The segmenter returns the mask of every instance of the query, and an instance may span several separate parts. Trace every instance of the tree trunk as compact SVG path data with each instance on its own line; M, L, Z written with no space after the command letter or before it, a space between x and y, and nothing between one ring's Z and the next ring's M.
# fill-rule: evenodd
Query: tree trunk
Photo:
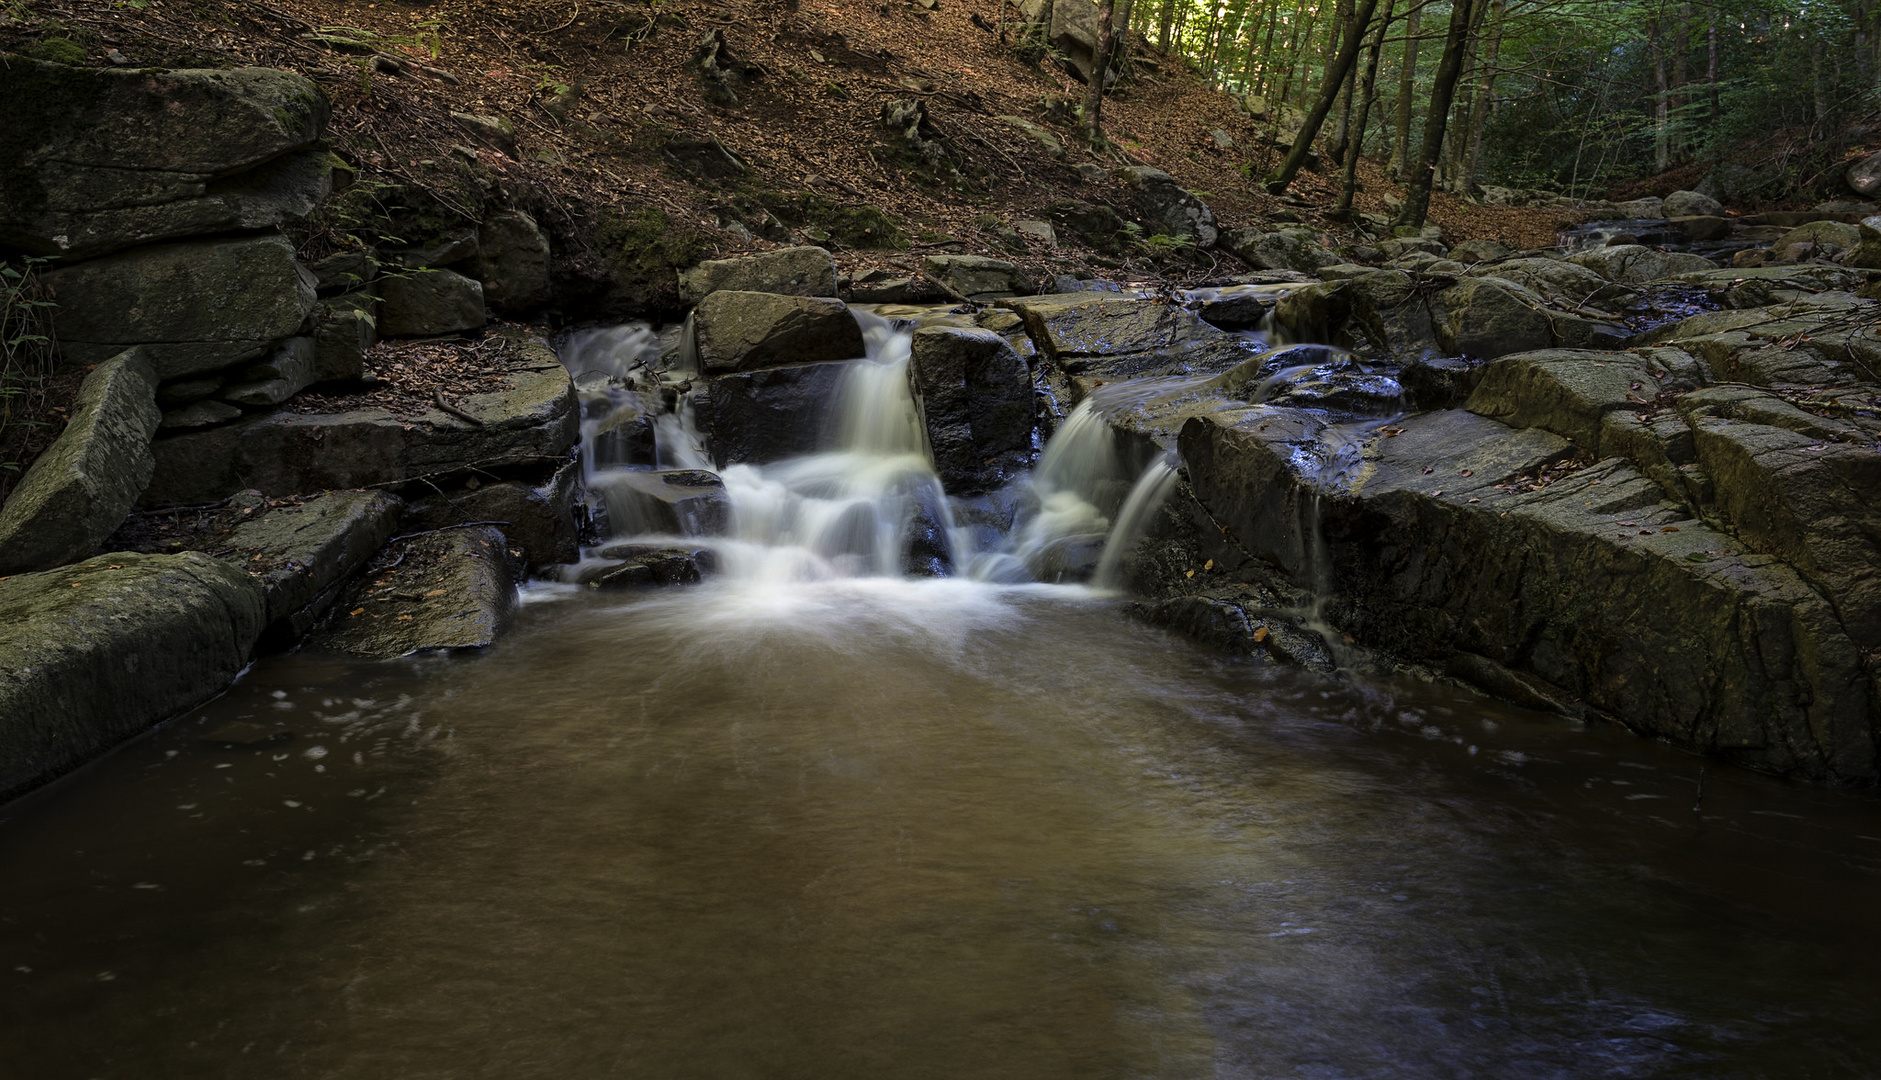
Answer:
M1171 46L1175 20L1176 9L1180 0L1162 0L1160 13L1159 32L1159 48L1161 52L1167 53Z
M1466 195L1475 185L1480 159L1481 146L1491 104L1493 85L1498 73L1499 51L1507 0L1493 0L1484 39L1475 96L1470 112L1470 120L1461 169L1454 191Z
M1413 96L1419 41L1422 5L1413 0L1414 5L1408 13L1396 112L1396 123L1391 157L1387 165L1388 175L1400 182L1406 181L1409 156L1407 148L1413 117Z
M1371 23L1377 0L1359 0L1355 21L1359 29L1347 37L1329 68L1326 81L1280 169L1268 179L1266 186L1269 193L1277 195L1284 192L1306 160L1313 141L1340 94L1340 90L1363 45L1363 29ZM1457 0L1465 4L1469 0Z
M1328 141L1327 150L1333 161L1343 161L1349 134L1355 86L1358 76L1357 64L1347 72L1341 87L1333 134ZM1350 37L1363 37L1364 27L1357 26L1350 0L1342 0L1345 27L1343 32Z
M1427 217L1435 164L1442 147L1447 119L1466 51L1475 0L1454 0L1443 53L1431 87L1431 102L1426 118L1422 145L1411 179L1405 205L1397 224L1421 229Z
M1089 142L1096 147L1103 144L1100 114L1110 54L1113 44L1113 20L1115 12L1115 0L1099 0L1098 23L1091 75L1088 81L1084 111L1086 131Z
M1707 78L1709 101L1709 131L1715 133L1721 118L1719 83L1718 13L1716 0L1712 1L1707 13L1707 43L1708 47ZM1858 49L1858 55L1866 56Z
M1385 37L1393 19L1394 0L1386 0L1373 38L1362 82L1358 92L1357 114L1345 152L1340 201L1337 208L1342 216L1349 216L1357 188L1357 167L1362 150L1368 117L1376 95L1376 84Z
M1647 22L1648 43L1653 55L1655 138L1655 172L1664 173L1670 166L1670 156L1667 71L1662 41L1660 37L1657 19Z

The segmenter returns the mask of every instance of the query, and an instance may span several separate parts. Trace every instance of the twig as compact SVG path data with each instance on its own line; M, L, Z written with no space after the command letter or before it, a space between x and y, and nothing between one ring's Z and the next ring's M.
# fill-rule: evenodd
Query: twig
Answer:
M395 537L387 541L384 547L389 547L393 544L418 537L459 529L487 526L496 526L509 527L512 523L507 521L490 521L465 522L416 532Z

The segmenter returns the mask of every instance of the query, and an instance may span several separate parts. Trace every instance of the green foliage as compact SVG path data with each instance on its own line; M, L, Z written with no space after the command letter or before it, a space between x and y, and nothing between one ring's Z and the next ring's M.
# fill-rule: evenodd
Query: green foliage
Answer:
M84 49L77 42L65 37L52 36L41 39L25 50L26 55L44 61L74 66L83 64L87 57Z

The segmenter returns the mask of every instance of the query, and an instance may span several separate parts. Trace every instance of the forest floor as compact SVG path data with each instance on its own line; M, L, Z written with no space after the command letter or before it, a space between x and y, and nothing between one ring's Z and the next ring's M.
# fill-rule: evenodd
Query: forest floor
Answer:
M501 116L517 129L514 157L477 147L475 164L498 185L525 185L573 223L598 207L657 207L702 231L704 250L721 255L757 245L721 228L723 202L748 192L808 192L828 202L872 205L889 215L911 241L1004 257L996 232L1062 198L1122 206L1125 191L1107 176L1081 176L1078 165L1154 165L1204 197L1228 228L1296 217L1344 236L1324 215L1337 199L1336 172L1304 172L1284 202L1254 184L1281 154L1255 123L1181 63L1150 55L1105 104L1108 155L1086 150L1053 102L1082 99L1083 86L1048 63L1028 64L999 20L1003 0L938 0L934 11L913 0L431 0L273 0L269 4L215 0L18 0L0 9L0 47L17 51L53 35L74 41L92 62L129 67L263 65L299 70L324 87L334 104L329 140L362 173L423 187L456 206L471 138L448 118L452 111ZM951 188L903 169L881 154L880 116L885 100L922 98L934 127L967 168L967 182ZM1524 249L1548 245L1571 216L1555 211L1479 207L1438 194L1429 215L1452 242L1488 236ZM676 130L711 135L744 159L750 172L733 183L689 177L658 149ZM700 37L721 29L731 53L757 71L735 105L712 104L689 63ZM1118 270L1067 239L1059 248L1016 259L1060 272ZM1203 253L1153 271L1190 280L1240 269L1225 253ZM1385 195L1402 190L1366 161L1357 208L1382 214ZM1004 117L1024 117L1055 131L1067 153L1056 159ZM845 269L858 272L890 258L880 253L838 252Z

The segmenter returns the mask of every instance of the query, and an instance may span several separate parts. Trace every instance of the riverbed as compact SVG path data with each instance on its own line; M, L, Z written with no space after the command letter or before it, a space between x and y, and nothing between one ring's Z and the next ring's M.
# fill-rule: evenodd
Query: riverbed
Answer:
M1881 1044L1881 810L1872 793L1814 790L1715 765L1601 724L1590 728L1446 689L1228 660L1117 615L1116 602L1075 587L866 577L822 582L713 581L686 591L627 595L536 585L513 637L485 654L371 663L305 653L260 661L227 696L0 812L0 991L8 1077L1451 1077L1868 1075Z

